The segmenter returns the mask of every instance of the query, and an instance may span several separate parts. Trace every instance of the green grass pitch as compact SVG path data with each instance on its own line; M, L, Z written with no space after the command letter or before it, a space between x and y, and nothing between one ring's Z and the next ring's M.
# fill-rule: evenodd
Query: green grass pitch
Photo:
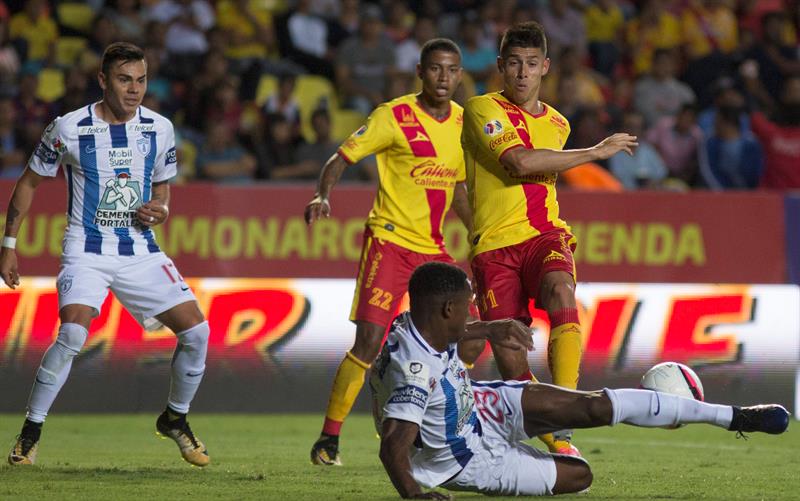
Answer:
M46 424L35 467L0 466L0 499L101 499L106 500L129 499L201 499L360 500L399 499L377 457L378 443L369 416L355 415L346 423L342 440L344 467L338 468L311 466L308 457L309 448L317 435L322 419L319 415L191 415L190 423L209 449L213 464L204 469L191 467L180 459L176 445L154 436L155 415L54 415ZM734 438L734 434L702 424L675 430L649 430L623 426L576 432L575 441L591 464L596 478L589 493L563 498L588 500L681 499L738 499L755 500L800 499L800 434L794 432L799 423L793 422L788 433L779 437L751 434L749 441ZM6 455L22 422L21 415L0 415L0 434ZM476 499L484 496L456 492L456 499Z

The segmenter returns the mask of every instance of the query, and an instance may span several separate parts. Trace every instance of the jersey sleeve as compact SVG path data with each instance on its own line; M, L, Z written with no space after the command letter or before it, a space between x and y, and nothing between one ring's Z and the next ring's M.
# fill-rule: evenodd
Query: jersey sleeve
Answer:
M60 132L60 117L53 120L44 131L39 142L29 160L28 167L33 171L41 176L50 177L56 176L62 157L67 149L65 141Z
M164 146L158 150L155 162L152 179L154 183L166 181L174 177L177 173L177 158L175 142L175 137L173 125L167 121L165 128Z
M380 105L368 118L366 124L351 134L341 145L338 152L348 163L353 164L370 155L386 149L392 144L395 132L393 114L387 105Z
M431 368L424 362L419 360L405 360L403 361L393 361L390 365L390 369L386 376L386 385L392 389L384 405L383 414L383 419L390 418L411 422L421 425L424 413L428 403L429 395L428 379Z
M470 100L466 105L464 113L464 132L462 136L463 148L472 151L483 151L498 160L505 152L514 147L525 146L525 142L519 135L514 125L506 112L500 104L489 98Z

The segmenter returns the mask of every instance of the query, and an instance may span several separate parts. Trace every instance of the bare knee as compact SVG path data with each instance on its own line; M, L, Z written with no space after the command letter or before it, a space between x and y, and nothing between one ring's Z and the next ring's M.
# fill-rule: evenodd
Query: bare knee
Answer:
M552 272L545 275L545 277L540 288L540 296L543 306L550 312L564 308L575 307L575 288L573 279L571 275L565 272Z
M578 458L563 456L556 456L555 459L557 476L553 490L553 494L563 494L579 492L589 488L593 481L593 474L587 462Z
M378 355L386 328L377 324L359 321L357 324L355 340L352 348L350 351L353 356L366 363L371 363Z

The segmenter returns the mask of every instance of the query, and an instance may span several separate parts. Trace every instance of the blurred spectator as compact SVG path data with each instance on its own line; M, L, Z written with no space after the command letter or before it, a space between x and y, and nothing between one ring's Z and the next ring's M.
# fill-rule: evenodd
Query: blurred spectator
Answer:
M587 191L621 192L625 190L621 182L600 165L594 162L590 162L575 167L559 174L559 181L572 188Z
M727 112L729 117L735 115L739 117L741 133L745 135L750 132L750 125L749 116L743 112L745 105L745 99L736 87L733 79L729 77L722 77L712 85L714 100L712 106L702 111L698 116L698 125L706 137L710 137L714 132L716 128L716 117L719 112Z
M85 72L78 66L72 66L65 71L65 93L60 99L56 101L52 107L52 117L59 116L84 107L87 103L101 96L89 96L88 90L89 86L89 78ZM149 67L148 69L148 81L149 79Z
M32 147L32 143L26 143L24 139L24 135L18 128L17 114L12 99L7 96L0 97L0 178L11 179L17 179L23 170L27 159L27 155L31 153Z
M268 179L285 179L292 176L293 171L291 167L297 162L297 151L291 125L282 114L274 114L267 117L266 122L263 157L259 160L258 177Z
M333 67L330 61L333 55L328 46L328 27L324 20L311 13L309 0L299 0L294 11L288 17L287 26L289 41L291 45L290 58L304 67L310 72L332 79L334 75Z
M657 188L666 179L668 172L666 166L656 150L643 136L643 117L637 112L627 112L623 118L622 131L637 136L639 144L632 157L624 152L620 152L609 159L610 172L624 185L626 189L633 190L641 188Z
M241 67L245 67L249 61L265 58L272 52L276 45L275 37L272 25L272 15L264 1L258 0L222 0L217 3L217 16L218 26L226 35L227 48L225 55L234 60L242 62Z
M487 93L487 83L491 76L497 73L496 65L497 51L494 45L488 46L482 43L483 39L482 25L474 12L463 17L461 28L461 36L462 66L472 77L475 82L477 94Z
M398 44L407 39L411 34L412 29L415 25L415 16L408 8L407 3L403 0L396 0L391 2L388 7L388 11L386 29L386 35L393 43Z
M9 27L11 40L20 39L26 43L27 51L23 58L27 61L42 61L51 56L55 42L59 36L58 25L52 20L46 0L27 0L24 4L24 10L15 14L11 18Z
M4 16L0 15L0 92L10 92L16 81L20 66L19 50L11 40L9 34L9 22L7 9ZM5 8L5 4L1 4L0 13Z
M751 117L751 123L753 131L763 145L765 154L765 167L760 186L764 188L785 190L792 189L800 189L800 121L800 77L790 77L784 81L784 85L775 119L771 120L760 112L753 113Z
M585 53L586 45L586 29L582 15L570 5L567 0L549 0L549 7L542 9L539 15L539 20L543 26L547 36L548 54L559 54L563 47L573 47L581 56ZM511 22L517 22L516 18Z
M407 76L412 76L416 74L416 66L419 61L419 53L422 46L426 41L436 37L436 27L434 21L428 18L421 17L416 20L414 27L413 37L407 39L397 45L395 51L396 67L399 72L403 73Z
M647 142L654 146L665 163L668 169L670 177L677 178L690 185L694 184L698 171L698 155L703 143L703 134L696 121L697 110L693 104L685 104L676 116L666 116L659 119L656 123L646 134Z
M300 135L301 118L299 105L294 97L295 85L295 76L287 74L279 77L277 92L268 97L263 107L263 111L266 116L278 114L282 115L291 126L293 138L297 139Z
M677 49L682 43L682 36L680 23L676 17L665 10L663 0L646 0L639 15L629 20L626 26L626 41L635 75L642 74L650 72L653 66L654 52L658 49Z
M714 129L705 141L700 157L701 161L700 168L703 184L707 187L715 190L740 189L751 189L757 187L763 168L764 159L761 145L749 129L743 131L741 125L743 114L740 109L732 107L722 107L714 117Z
M209 50L205 32L215 25L215 15L213 7L206 0L161 0L150 11L150 18L168 25L165 37L166 50L173 56L198 56Z
M602 108L596 107L587 107L579 109L569 117L571 132L563 149L574 149L587 148L596 145L609 135L609 118Z
M216 87L222 84L229 73L229 63L222 53L217 51L211 51L205 57L200 71L189 82L185 108L185 124L199 131L203 131L208 110L211 105Z
M365 115L369 114L376 105L386 100L387 81L392 75L395 65L394 48L384 33L380 11L374 4L365 7L358 36L350 38L339 47L336 63L336 82L343 97L345 106L357 110Z
M315 135L315 142L303 144L298 147L292 164L282 165L277 165L271 168L270 173L271 179L313 180L318 177L321 167L337 150L338 144L331 140L330 135L331 126L330 117L326 109L317 109L312 113L311 122ZM352 179L357 169L350 166L343 174L342 179Z
M695 102L695 96L690 87L676 78L676 58L674 52L668 49L657 49L653 58L653 68L650 75L637 81L634 92L634 105L637 111L644 117L646 127L652 126L661 116L671 116L676 114L684 104Z
M239 78L231 75L225 78L214 88L212 102L206 113L205 122L207 124L211 122L222 122L226 124L229 129L238 134L242 125L242 119L244 111L243 105L239 99Z
M329 47L333 49L338 48L341 43L358 33L360 14L360 5L359 0L341 0L341 4L337 15L328 22L328 35L327 42Z
M172 99L172 83L161 74L161 69L162 63L160 50L158 48L149 46L144 48L146 62L147 64L147 95L153 96L159 103L169 103Z
M738 44L738 33L736 16L724 0L690 0L688 6L683 12L681 22L688 55L690 59L700 59L710 55L715 52L729 54L735 50Z
M547 102L554 102L557 95L560 79L569 78L574 81L574 98L577 105L583 107L601 107L606 103L599 85L607 83L605 78L591 69L582 65L579 53L572 47L564 47L559 55L552 61L550 73L543 79L541 86L541 99Z
M758 63L759 72L761 83L766 90L774 99L778 98L782 84L785 78L794 75L800 75L800 64L797 47L792 47L784 42L784 35L788 20L785 14L781 12L771 12L764 15L762 19L762 40L756 44L749 55L753 59Z
M589 53L591 57L593 68L597 71L607 76L612 74L620 58L621 53L619 43L621 39L621 33L624 22L623 14L616 0L598 0L587 7L584 13L584 20L586 27Z
M102 12L108 16L116 27L119 35L119 40L140 44L144 41L145 27L145 20L141 13L140 5L138 0L109 0L107 8Z
M119 39L119 33L117 27L110 15L106 13L101 13L96 15L92 22L89 39L88 48L93 57L91 66L87 65L93 69L99 69L99 65L106 47Z
M197 171L199 179L207 179L225 183L248 183L252 181L256 166L256 161L254 157L242 148L240 144L236 141L234 131L223 122L212 121L208 124L206 139L198 152L197 163Z
M27 144L37 144L43 130L52 118L51 106L37 97L38 79L38 70L32 63L27 63L23 66L19 81L18 93L14 102L16 109L16 114L23 122L23 130L24 136L22 141Z

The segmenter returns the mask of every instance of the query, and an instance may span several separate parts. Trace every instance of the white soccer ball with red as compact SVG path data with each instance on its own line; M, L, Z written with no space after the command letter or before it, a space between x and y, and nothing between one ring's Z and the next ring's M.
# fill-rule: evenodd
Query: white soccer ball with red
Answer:
M683 364L675 362L663 362L654 366L645 373L641 380L640 386L646 389L673 394L683 397L697 399L695 400L704 401L704 392L702 383L696 373L690 368Z

